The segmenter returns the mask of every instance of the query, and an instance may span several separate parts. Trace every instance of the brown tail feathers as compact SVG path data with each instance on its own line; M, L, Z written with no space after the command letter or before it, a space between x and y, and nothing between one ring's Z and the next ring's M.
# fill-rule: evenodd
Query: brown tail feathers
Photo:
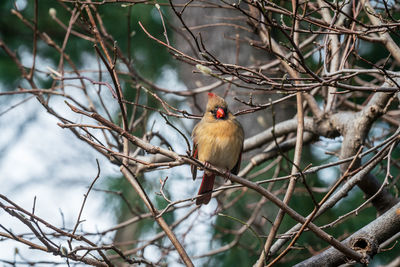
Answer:
M213 188L215 179L215 174L208 174L204 173L201 185L199 190L198 195L200 195L196 200L196 205L207 204L208 204L211 198Z

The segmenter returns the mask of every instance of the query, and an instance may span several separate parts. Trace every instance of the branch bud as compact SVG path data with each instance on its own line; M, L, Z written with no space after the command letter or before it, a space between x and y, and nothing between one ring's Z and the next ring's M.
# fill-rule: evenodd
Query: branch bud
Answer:
M200 64L196 64L196 68L203 73L203 74L208 75L212 74L212 70L209 68Z

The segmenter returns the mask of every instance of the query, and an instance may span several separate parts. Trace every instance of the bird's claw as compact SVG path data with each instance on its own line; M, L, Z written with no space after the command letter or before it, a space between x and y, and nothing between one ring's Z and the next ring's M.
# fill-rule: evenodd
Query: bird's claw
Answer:
M209 162L205 161L204 164L204 168L210 168L211 166L211 164Z
M224 181L227 182L227 180L231 180L231 177L232 175L229 169L226 169L224 173ZM204 164L204 169L209 168L212 166L209 162L205 161Z
M230 171L227 169L224 173L224 182L227 182L227 180L231 180L231 176L232 176Z

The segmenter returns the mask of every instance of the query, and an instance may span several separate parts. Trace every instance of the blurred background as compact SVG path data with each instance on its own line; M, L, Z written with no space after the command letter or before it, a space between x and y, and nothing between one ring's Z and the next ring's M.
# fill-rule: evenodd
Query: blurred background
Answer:
M171 244L164 236L149 246L142 245L161 230L151 217L113 231L113 226L147 212L143 203L120 172L118 163L109 159L81 140L70 130L57 125L60 121L44 109L35 96L30 94L2 94L0 100L0 193L50 223L68 231L74 228L84 197L100 168L100 175L86 201L78 231L99 240L103 244L116 243L122 248L135 251L134 255L164 266L182 266L178 254L170 249ZM133 132L135 136L144 137L148 131L160 135L147 137L154 144L169 147L181 154L186 154L187 148L184 138L164 120L157 110L162 108L160 102L137 86L148 83L176 92L188 92L208 85L219 80L204 76L194 67L176 59L176 55L147 36L139 26L139 20L148 32L166 42L159 10L153 3L131 4L127 3L96 5L96 9L112 39L130 62L135 73L120 63L118 69L125 99L151 107L154 111L128 105L128 113L143 118ZM173 230L183 238L196 266L252 266L258 258L270 225L278 210L276 206L267 203L262 206L262 215L252 223L252 230L248 229L238 236L236 232L243 225L258 202L260 196L249 190L231 207L219 208L242 193L237 191L227 196L212 200L208 206L197 208L192 205L165 213L163 217L170 225L189 213L188 219ZM34 83L40 88L58 88L50 70L59 70L62 64L66 64L64 76L76 77L68 62L61 60L59 51L39 40L34 48L32 30L35 13L35 1L21 0L0 2L0 39L14 52L28 72L33 63L33 52L36 48ZM190 8L184 16L188 25L204 25L191 30L196 33L201 32L204 43L208 50L222 62L234 64L249 65L272 61L273 56L260 49L237 44L243 40L256 39L257 33L249 30L247 21L231 10L214 8L204 9ZM69 57L77 69L91 79L113 83L96 53L92 42L73 34L65 44L66 31L74 4L69 1L39 0L37 4L37 29L47 34ZM141 174L138 177L156 207L161 210L169 204L158 194L161 182L168 177L165 189L168 198L174 201L195 197L201 180L192 181L188 165ZM100 110L102 115L120 121L119 107L107 87L87 82L87 92L83 92L77 79L63 81L63 90L86 106L92 104ZM0 262L5 266L31 263L41 266L53 264L67 265L67 260L28 247L6 238L0 238ZM296 114L295 97L273 111L269 109L239 117L248 138L271 126L273 119L278 122L291 118ZM302 169L311 161L314 166L335 160L341 144L341 137L335 139L319 138L303 149ZM3 48L0 52L0 94L30 87L28 81L21 78L20 70ZM196 57L196 51L181 32L182 25L169 8L160 3L169 41L172 46ZM298 241L298 248L276 266L290 266L325 248L327 244L307 231ZM368 204L358 214L335 226L324 230L338 237L347 236L376 218L376 209ZM161 97L172 106L194 115L201 116L206 100L206 93L189 96L158 92ZM355 187L349 195L314 223L324 225L364 202L363 193ZM321 199L326 190L340 175L339 167L333 167L308 176L310 180L309 186L315 189L317 198ZM227 99L234 113L247 107L234 97L248 102L249 91L230 84L225 84L213 91ZM90 119L72 112L65 104L62 96L52 96L48 100L54 110L74 123L90 123ZM290 206L305 216L313 210L313 204L306 192L304 186L300 184ZM30 232L24 225L1 209L0 226L18 235ZM387 57L380 45L361 43L359 53L373 63ZM168 117L170 121L190 140L190 133L197 119ZM252 177L253 181L289 174L291 168L286 161L278 170L272 169ZM395 245L392 249L376 256L370 266L384 264L400 253L399 245ZM282 94L251 91L255 103L263 103L280 98ZM379 121L369 137L373 146L375 136L387 136L391 133L387 123ZM82 25L81 32L89 38L90 26L79 16L75 24ZM281 234L296 223L286 215L280 229ZM280 181L269 188L273 193L286 188L287 181ZM368 94L353 94L352 101L361 104L368 98ZM383 165L374 169L374 174L382 181L385 175ZM271 77L282 77L282 70L276 68L269 71ZM317 65L320 58L317 54L307 59L307 63ZM98 130L92 134L106 144L107 138ZM253 173L264 169L274 158L254 168ZM245 154L242 161L247 162L259 149ZM227 250L210 255L206 253L231 245ZM211 27L206 25L235 23L236 27L225 26ZM391 156L398 159L400 151L397 147ZM391 175L399 177L398 166ZM65 240L58 244L67 247ZM398 185L391 189L396 194ZM319 104L323 105L323 99L317 99ZM292 152L286 152L289 157L293 157Z

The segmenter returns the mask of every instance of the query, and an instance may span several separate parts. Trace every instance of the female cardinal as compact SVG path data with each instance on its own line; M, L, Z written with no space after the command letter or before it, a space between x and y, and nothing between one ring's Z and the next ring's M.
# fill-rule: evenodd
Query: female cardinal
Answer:
M244 135L243 128L232 113L228 111L227 103L220 97L212 93L208 93L208 101L206 111L201 120L194 128L192 133L192 137L194 145L193 150L193 157L198 158L199 160L220 168L225 168L235 174L237 174L240 168L241 155L243 147ZM204 171L203 179L198 194L199 196L196 201L196 205L208 204L210 200L215 178L215 174L208 171ZM196 166L192 166L191 169L194 180L196 178L197 170Z

